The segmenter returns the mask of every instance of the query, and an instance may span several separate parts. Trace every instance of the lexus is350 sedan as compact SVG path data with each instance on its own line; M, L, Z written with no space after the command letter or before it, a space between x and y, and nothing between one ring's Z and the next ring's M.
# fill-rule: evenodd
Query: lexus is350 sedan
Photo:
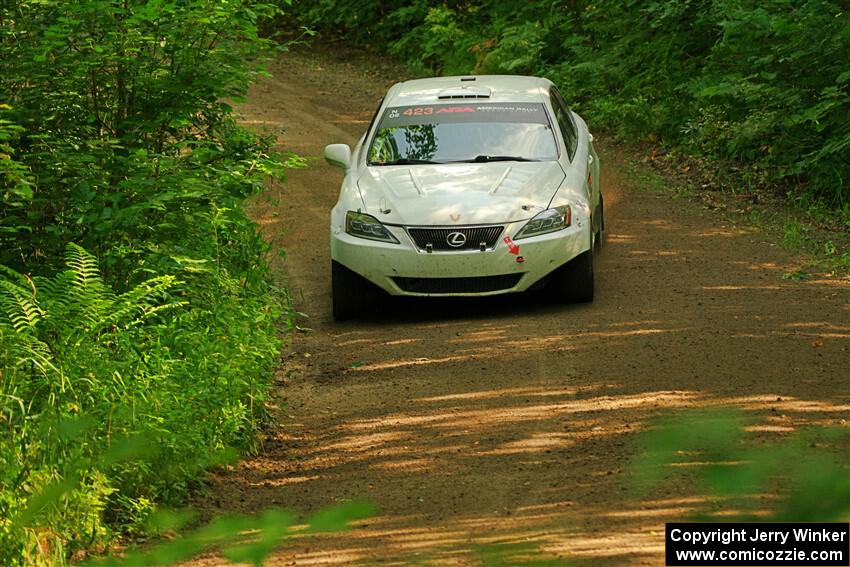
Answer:
M604 230L602 198L599 187L599 164L586 123L571 110L552 82L542 78L515 76L469 76L420 79L397 83L388 90L366 131L353 148L337 143L325 147L326 161L346 171L338 201L331 213L331 235L333 311L336 320L359 316L379 308L381 291L398 296L482 296L520 292L546 284L557 297L569 302L593 301L593 254Z

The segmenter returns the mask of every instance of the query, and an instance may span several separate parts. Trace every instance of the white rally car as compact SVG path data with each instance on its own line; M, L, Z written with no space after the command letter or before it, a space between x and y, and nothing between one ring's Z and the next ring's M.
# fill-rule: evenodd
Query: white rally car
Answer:
M586 123L569 108L552 82L542 78L515 76L474 76L419 79L396 84L388 90L370 125L353 150L341 143L325 147L326 161L346 171L337 205L331 211L331 234L333 313L336 319L355 317L375 308L381 290L395 296L481 296L519 292L548 282L564 301L585 302L593 300L593 254L603 230L603 201L599 188L599 164Z

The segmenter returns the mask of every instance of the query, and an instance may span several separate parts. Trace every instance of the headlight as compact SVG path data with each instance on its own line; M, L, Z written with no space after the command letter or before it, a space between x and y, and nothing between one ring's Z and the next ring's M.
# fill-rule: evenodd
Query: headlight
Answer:
M369 215L352 211L348 211L346 216L345 229L346 233L362 238L393 243L400 243L376 218Z
M533 217L517 234L513 240L554 232L569 227L571 223L571 211L568 205L545 210Z

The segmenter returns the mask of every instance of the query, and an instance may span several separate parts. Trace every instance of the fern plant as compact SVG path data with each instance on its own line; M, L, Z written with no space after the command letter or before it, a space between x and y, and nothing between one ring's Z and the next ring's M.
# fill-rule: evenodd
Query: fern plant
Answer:
M54 363L58 354L69 354L69 349L79 352L92 347L104 347L113 348L120 333L144 322L163 310L177 308L185 303L166 300L166 292L177 285L176 277L167 275L152 278L122 294L116 294L104 283L95 257L76 244L67 244L65 263L67 269L51 278L30 278L4 267L3 271L4 279L0 279L0 334L8 335L10 344L16 345L17 353L11 353L16 367L30 366L30 379L47 387L40 392L52 400L77 385L68 381L66 369Z
M144 357L136 350L150 333L138 331L146 325L156 327L156 318L186 304L171 299L169 293L179 282L172 276L154 277L119 295L103 282L95 257L75 244L67 245L64 270L52 278L32 278L0 266L0 422L5 439L0 454L0 516L9 519L0 529L0 556L17 558L23 563L51 563L55 549L74 549L69 543L89 544L105 534L100 518L118 479L85 463L97 463L99 453L109 446L110 438L131 431L134 420L126 415L146 405L144 387L149 384ZM33 515L29 498L47 484L70 476L79 483L61 498ZM92 425L81 435L68 435L67 424L84 415ZM24 523L15 520L24 512L33 516Z

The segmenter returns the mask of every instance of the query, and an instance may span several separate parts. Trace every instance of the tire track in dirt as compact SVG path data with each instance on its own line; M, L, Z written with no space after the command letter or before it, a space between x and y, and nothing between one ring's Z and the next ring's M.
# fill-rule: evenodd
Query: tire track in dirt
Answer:
M663 524L695 510L712 511L720 505L691 496L675 484L647 499L639 500L627 490L628 462L636 450L636 434L653 416L676 408L734 405L752 411L766 440L808 424L832 424L846 417L850 401L846 386L850 371L850 287L847 282L819 276L802 283L781 278L801 262L759 235L740 228L689 203L634 187L618 152L599 137L608 239L597 264L597 300L589 306L555 306L542 294L469 302L385 302L371 320L336 325L330 317L329 211L337 197L341 174L319 158L326 143L357 141L389 82L387 71L376 71L355 58L306 53L286 55L272 69L274 77L255 87L240 111L249 126L278 131L281 147L314 159L308 169L291 172L288 183L269 187L270 202L259 200L254 212L266 238L287 251L277 265L284 268L299 309L309 314L312 332L296 336L280 379L278 422L261 454L214 476L209 494L201 504L208 513L251 512L278 505L306 514L347 498L368 498L378 505L379 515L340 535L298 539L275 555L270 565L427 564L476 565L475 545L496 541L529 542L552 556L571 557L587 565L663 565ZM219 564L213 556L198 560L197 565Z

